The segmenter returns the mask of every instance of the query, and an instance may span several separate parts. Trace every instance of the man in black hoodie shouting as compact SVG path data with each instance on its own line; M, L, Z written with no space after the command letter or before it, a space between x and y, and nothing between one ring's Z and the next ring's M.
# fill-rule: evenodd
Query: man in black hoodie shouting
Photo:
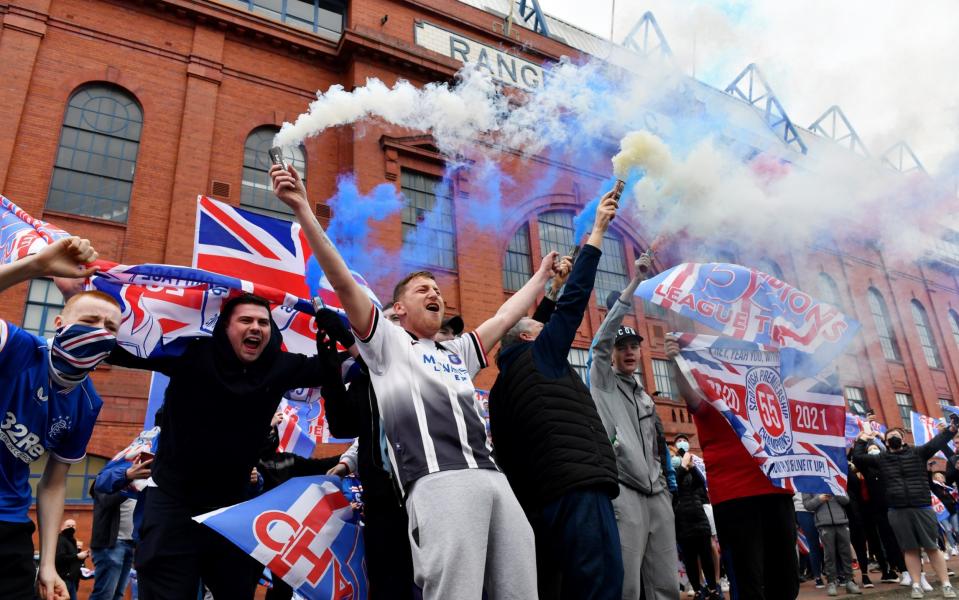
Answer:
M313 357L281 351L281 336L265 299L245 294L225 302L211 337L193 340L181 356L141 359L117 348L109 359L115 365L161 372L171 378L165 394L160 438L152 475L157 487L147 487L143 500L145 507L135 561L142 600L177 600L196 597L201 579L217 599L252 599L262 566L216 532L193 521L191 517L245 500L250 477L282 395L290 389L323 386L324 394L345 393L336 362L321 354Z

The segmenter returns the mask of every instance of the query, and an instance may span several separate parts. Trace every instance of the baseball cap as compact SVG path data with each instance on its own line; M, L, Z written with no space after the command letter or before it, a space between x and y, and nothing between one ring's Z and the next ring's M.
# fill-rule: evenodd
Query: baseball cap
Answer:
M455 337L461 335L465 328L465 324L461 316L455 315L445 319L442 323L441 328L449 328Z
M642 342L644 338L637 333L636 330L629 326L623 325L618 329L614 344L617 345L635 337L637 342Z

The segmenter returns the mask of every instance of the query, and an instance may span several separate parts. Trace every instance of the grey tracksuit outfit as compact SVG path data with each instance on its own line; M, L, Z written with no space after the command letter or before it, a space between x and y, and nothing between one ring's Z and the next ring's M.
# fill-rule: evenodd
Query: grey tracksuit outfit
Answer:
M804 494L802 496L804 507L815 514L815 523L823 546L824 562L824 572L828 581L835 582L842 582L849 581L852 576L852 561L850 532L848 526L848 518L844 508L849 502L848 496L834 496L824 503L818 494ZM838 566L836 559L838 554L839 560Z
M619 373L614 370L611 363L615 337L625 315L632 307L618 299L601 325L593 342L590 376L590 390L615 452L619 475L620 495L612 501L619 528L625 574L623 600L639 600L642 587L648 600L676 600L679 588L677 565L678 561L673 511L663 465L668 458L663 431L653 400L645 391L638 376Z

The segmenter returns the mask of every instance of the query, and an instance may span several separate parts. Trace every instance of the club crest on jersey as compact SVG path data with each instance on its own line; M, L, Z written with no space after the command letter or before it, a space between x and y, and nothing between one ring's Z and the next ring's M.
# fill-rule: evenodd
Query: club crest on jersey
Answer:
M781 455L789 452L793 443L789 421L788 399L779 372L775 369L768 367L755 367L746 372L746 406L750 422L755 430L761 437L769 455Z
M462 363L462 359L456 354L450 354L448 357L449 362L452 364L457 365L461 365Z
M52 421L48 433L48 437L52 443L58 442L61 437L70 430L70 417L58 416Z

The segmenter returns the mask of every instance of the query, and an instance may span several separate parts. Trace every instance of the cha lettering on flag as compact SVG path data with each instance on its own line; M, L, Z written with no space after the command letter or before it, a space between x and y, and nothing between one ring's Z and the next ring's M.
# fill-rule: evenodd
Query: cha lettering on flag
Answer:
M812 377L791 377L785 372L777 349L752 343L706 335L682 334L679 338L680 354L675 358L686 379L728 422L758 466L774 485L795 492L844 495L846 487L845 401L834 378Z
M368 592L365 558L361 528L350 503L341 491L336 477L315 476L293 478L280 486L252 500L198 516L193 519L218 532L269 569L274 577L280 577L299 594L309 600L366 600Z
M641 298L699 322L730 338L778 347L782 352L781 362L795 375L815 375L838 355L859 329L858 322L845 316L835 307L816 300L794 287L768 274L739 265L722 263L683 263L643 282L635 293Z

